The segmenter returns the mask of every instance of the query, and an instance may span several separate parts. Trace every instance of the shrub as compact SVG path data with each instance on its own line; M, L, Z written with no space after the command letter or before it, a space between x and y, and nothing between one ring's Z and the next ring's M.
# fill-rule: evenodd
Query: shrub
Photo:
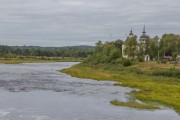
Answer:
M123 59L121 58L119 58L113 61L115 64L122 64L123 63Z
M173 77L175 77L180 78L180 70L172 69L168 70L157 70L152 73L152 75L159 76Z
M167 60L163 59L161 59L161 63L166 64L167 62Z
M138 56L137 60L138 58L138 62L144 62L144 56Z
M132 60L128 59L122 59L122 62L123 66L128 67L126 66L131 66L132 64Z
M122 70L127 71L139 74L143 74L143 72L139 69L135 67L127 67Z

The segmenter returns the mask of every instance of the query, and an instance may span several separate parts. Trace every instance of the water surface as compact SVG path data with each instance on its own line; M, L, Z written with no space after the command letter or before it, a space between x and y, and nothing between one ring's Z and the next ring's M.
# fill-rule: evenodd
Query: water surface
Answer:
M152 111L148 110L142 110L125 107L119 107L111 105L110 102L112 100L117 99L125 101L131 99L126 93L131 91L131 88L119 87L113 86L113 82L103 81L98 81L86 79L79 79L57 71L71 66L78 63L68 62L64 62L60 63L36 63L16 64L10 65L4 64L0 64L0 120L180 120L180 116L171 109L164 109Z

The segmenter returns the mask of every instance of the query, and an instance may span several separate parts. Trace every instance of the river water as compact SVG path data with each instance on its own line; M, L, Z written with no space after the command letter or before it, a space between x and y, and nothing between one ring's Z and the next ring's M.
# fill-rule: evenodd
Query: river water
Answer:
M57 71L61 69L67 68L78 63L70 62L63 62L61 63L37 63L15 64L10 65L8 64L0 64L0 120L180 120L180 117L177 113L170 109L165 108L160 110L156 110L152 111L148 110L142 110L125 107L119 107L111 105L109 101L116 99L124 101L131 99L126 93L131 91L131 88L119 87L113 86L113 82L102 81L98 81L86 79L79 79Z

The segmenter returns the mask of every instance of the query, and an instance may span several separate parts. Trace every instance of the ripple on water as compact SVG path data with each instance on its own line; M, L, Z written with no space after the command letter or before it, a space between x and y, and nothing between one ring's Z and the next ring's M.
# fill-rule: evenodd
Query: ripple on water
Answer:
M57 72L57 70L67 68L76 63L70 62L72 63L30 63L26 64L6 65L1 64L0 67L0 90L0 120L62 120L126 120L179 120L180 118L178 114L173 111L169 109L155 110L156 111L141 110L124 107L119 107L111 105L110 102L111 100L118 99L124 101L131 99L126 93L132 91L129 88L113 86L114 82L102 81L97 81L86 79L80 79L67 75L63 73Z

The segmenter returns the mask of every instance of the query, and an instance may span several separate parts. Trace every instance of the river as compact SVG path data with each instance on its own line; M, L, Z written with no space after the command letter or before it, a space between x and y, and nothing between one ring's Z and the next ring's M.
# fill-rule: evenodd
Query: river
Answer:
M171 109L166 108L158 110L141 110L132 108L115 106L110 104L110 101L116 99L124 101L131 99L133 99L124 93L131 92L131 88L113 86L114 82L104 81L98 81L86 79L75 78L63 73L56 71L62 69L67 68L78 63L72 62L63 62L59 63L35 63L13 64L0 64L0 120L180 120L180 116L175 112Z

